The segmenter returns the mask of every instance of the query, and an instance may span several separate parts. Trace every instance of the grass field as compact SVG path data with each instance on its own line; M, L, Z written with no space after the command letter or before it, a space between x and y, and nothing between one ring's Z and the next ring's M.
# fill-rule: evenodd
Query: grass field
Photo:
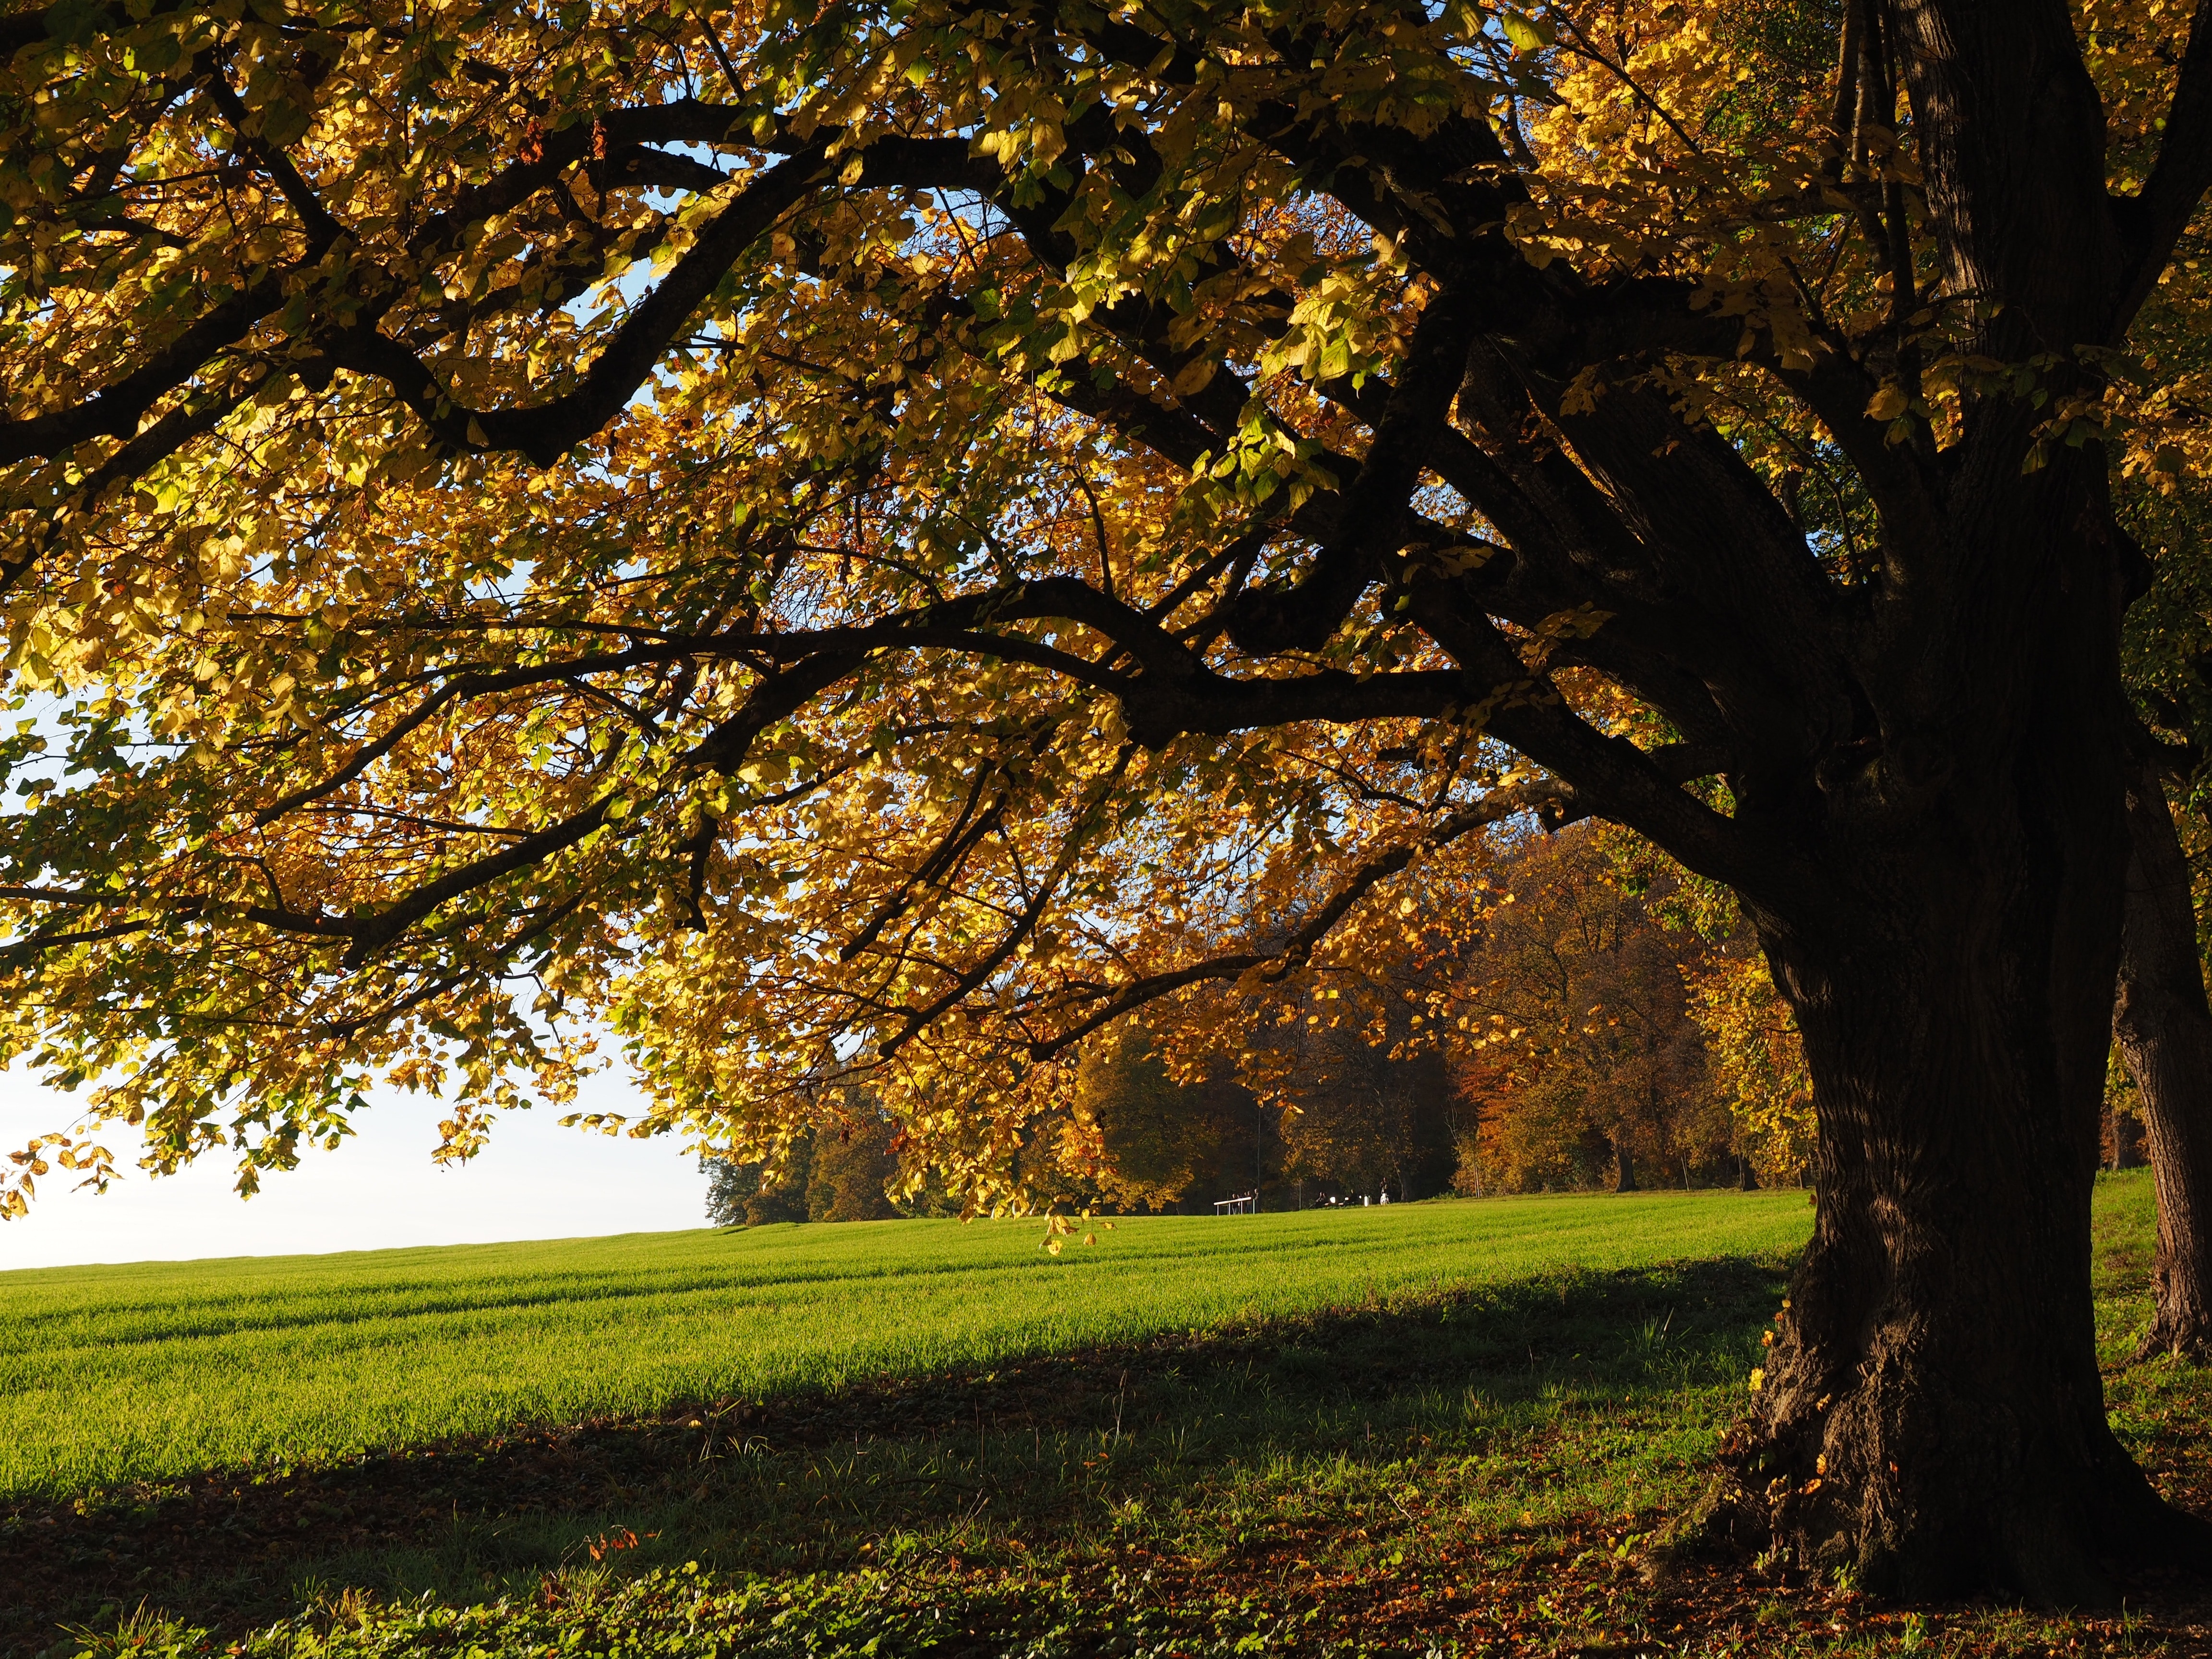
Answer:
M1453 1202L1229 1218L1139 1218L1049 1256L1036 1224L929 1221L799 1226L343 1255L27 1271L0 1274L0 1497L49 1494L273 1461L318 1459L592 1416L652 1414L676 1403L736 1396L758 1400L884 1375L917 1376L1425 1291L1718 1256L1774 1255L1802 1242L1810 1218L1802 1193L1722 1193Z
M1509 1200L1333 1215L1126 1224L1097 1250L1042 1258L1033 1231L917 1224L1 1277L12 1393L46 1389L46 1412L11 1401L19 1495L0 1504L0 1659L81 1654L97 1659L1227 1659L1233 1655L1584 1656L2190 1654L2212 1652L2212 1607L2199 1587L2136 1573L2124 1607L2074 1615L1990 1607L1888 1608L1781 1562L1696 1564L1654 1545L1695 1504L1810 1216L1802 1193ZM2212 1376L2188 1366L2126 1359L2148 1313L2150 1185L2141 1171L2099 1182L2097 1315L2115 1426L2164 1491L2203 1513L2212 1490ZM368 1445L520 1413L552 1423L383 1451L301 1456L311 1443ZM67 1467L173 1472L67 1487ZM98 1447L103 1419L143 1425L113 1455Z

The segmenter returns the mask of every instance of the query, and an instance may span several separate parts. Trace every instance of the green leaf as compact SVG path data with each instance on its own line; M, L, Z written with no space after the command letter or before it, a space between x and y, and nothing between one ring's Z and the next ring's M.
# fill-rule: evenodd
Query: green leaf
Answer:
M105 8L95 0L58 0L46 10L45 21L49 38L68 45L82 45L96 36L105 19Z
M1532 52L1554 45L1557 30L1550 21L1509 8L1500 10L1500 23L1510 43L1517 51Z
M312 124L312 111L281 96L263 108L259 115L259 134L270 143L279 148L289 147L306 134Z

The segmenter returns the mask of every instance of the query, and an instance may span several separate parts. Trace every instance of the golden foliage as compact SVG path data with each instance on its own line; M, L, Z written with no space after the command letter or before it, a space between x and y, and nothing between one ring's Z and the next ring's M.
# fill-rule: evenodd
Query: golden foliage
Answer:
M1736 1123L1740 1146L1763 1181L1773 1185L1797 1183L1812 1154L1815 1129L1814 1092L1793 1016L1773 984L1765 962L1754 952L1723 951L1709 953L1691 976L1691 1015L1703 1033L1710 1072Z
M1479 1181L1483 1190L1594 1185L1620 1176L1685 1180L1692 1166L1711 1165L1730 1148L1729 1127L1708 1082L1706 1054L1687 1012L1680 936L1665 932L1619 878L1610 848L1602 838L1579 829L1528 846L1496 875L1502 890L1454 988L1467 1035L1455 1044L1461 1091L1480 1115Z
M1623 489L1578 447L1625 399L1660 392L1687 441L1724 437L1844 592L1896 559L1836 433L1872 419L1895 445L1940 453L1974 400L2029 399L2044 413L2028 461L2093 443L2160 489L2205 459L2196 256L2164 270L2140 359L2066 343L2017 362L1978 354L1977 295L1938 293L1918 162L1898 99L1832 127L1825 11L1707 0L1575 9L1200 6L1171 25L1146 8L533 3L110 9L69 3L0 21L0 631L19 725L0 750L21 803L0 831L0 1059L87 1093L85 1125L22 1150L0 1203L11 1212L52 1169L111 1175L103 1123L142 1133L149 1170L231 1153L243 1186L340 1140L373 1083L441 1093L449 1157L527 1099L566 1103L611 1044L645 1080L643 1114L579 1121L772 1159L823 1113L888 1112L909 1193L938 1171L978 1210L1030 1202L1021 1165L1099 1166L1103 1121L1084 1101L1139 1008L1182 1076L1233 1057L1245 1087L1290 1106L1296 1065L1409 1064L1474 1024L1449 981L1505 823L1567 801L1624 818L1718 769L1657 707L1695 672L1638 679L1650 584L1602 581L1446 483L1389 410L1419 393L1486 467L1565 470L1596 514ZM1551 1045L1523 1080L1588 1103L1608 1066L1641 1098L1684 1040L1658 969L1624 933L1513 1023ZM1426 340L1455 334L1475 291L1499 307L1654 295L1667 327L1575 368L1544 407L1482 408L1464 356L1426 392ZM2091 69L2111 97L2116 184L2141 175L2186 8L2081 3ZM1777 1004L1737 957L1694 999L1745 1122L1797 1097ZM1689 1132L1656 1108L1617 1127L1661 1158ZM1733 846L1727 813L1701 801L1676 841ZM1816 410L1803 376L1817 363L1858 389ZM1168 1146L1128 1191L1156 1191L1180 1165ZM1528 752L1602 762L1555 781Z

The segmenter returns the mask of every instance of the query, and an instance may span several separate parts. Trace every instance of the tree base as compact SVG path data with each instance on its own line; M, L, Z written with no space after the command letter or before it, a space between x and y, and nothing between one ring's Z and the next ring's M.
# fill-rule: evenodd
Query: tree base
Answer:
M1903 1513L1898 1488L1867 1492L1813 1471L1808 1479L1790 1470L1795 1449L1752 1421L1740 1426L1723 1445L1718 1467L1697 1505L1652 1547L1649 1570L1658 1577L1690 1560L1784 1565L1890 1602L1923 1602L1994 1593L2045 1608L2087 1608L2116 1605L2124 1578L2147 1567L2176 1570L2212 1583L2212 1522L2167 1504L2130 1463L2106 1474L2089 1507L2101 1520L2091 1544L2078 1528L2028 1513L1987 1515L1949 1506Z
M2203 1320L2182 1318L2162 1309L2148 1330L2144 1333L2132 1357L2136 1364L2171 1356L2200 1366L2212 1366L2212 1329Z

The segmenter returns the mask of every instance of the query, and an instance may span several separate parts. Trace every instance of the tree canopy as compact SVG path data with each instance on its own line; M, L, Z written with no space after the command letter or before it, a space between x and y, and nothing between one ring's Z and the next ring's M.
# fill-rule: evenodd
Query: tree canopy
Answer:
M2203 166L2186 123L2151 149L2185 16L2172 5L2081 17L2112 111L2114 186L2144 179L2107 337L2006 362L1972 349L1987 301L1942 276L1888 64L1834 71L1843 8L1480 9L458 8L57 6L11 24L6 204L9 671L36 704L4 756L27 798L7 830L13 1053L101 1085L100 1109L147 1121L164 1164L243 1132L250 1172L334 1133L368 1077L460 1083L449 1141L465 1150L519 1069L557 1099L603 1015L645 1066L664 1122L772 1135L794 1091L861 1075L893 1091L934 1150L982 1167L1029 1110L1042 1062L1152 995L1356 956L1420 890L1410 868L1541 795L1637 823L1710 872L1756 887L1793 877L1680 781L1803 748L1845 691L1796 647L1905 574L1870 518L1913 495L1991 407L2033 446L2084 442L2125 419L2125 471L2182 471L2190 385L2103 356L2145 290L2197 281L2164 264Z
M446 1089L453 1152L525 1094L558 1101L611 1032L650 1091L642 1130L684 1128L751 1159L864 1090L908 1167L1006 1204L1024 1131L1078 1086L1085 1046L1141 1008L1164 1030L1316 999L1393 951L1446 948L1498 825L1604 817L1736 895L1800 1030L1820 1120L1820 1224L1764 1378L1745 1491L1763 1528L1903 1580L2087 1593L2101 1542L2165 1523L2104 1421L2087 1320L2087 1188L2118 956L2130 742L2118 617L2150 574L2127 503L2181 489L2203 454L2200 202L2212 173L2212 15L2174 0L1593 0L1588 4L694 4L59 2L2 18L1 624L20 721L0 750L22 803L0 823L0 1055L90 1089L92 1127L26 1149L5 1200L56 1163L102 1175L101 1119L142 1125L156 1168L227 1145L256 1173L332 1142L373 1079Z

